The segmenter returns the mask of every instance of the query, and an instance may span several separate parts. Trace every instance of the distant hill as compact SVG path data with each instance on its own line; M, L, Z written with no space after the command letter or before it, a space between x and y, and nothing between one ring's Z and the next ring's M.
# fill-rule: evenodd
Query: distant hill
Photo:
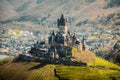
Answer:
M108 59L111 61L120 65L120 41L118 41L115 45L113 51L107 56L107 60Z
M56 20L62 13L67 17L69 22L71 25L72 26L79 26L89 24L93 25L101 23L100 22L101 19L102 21L104 17L106 19L107 16L114 13L120 13L120 11L119 6L114 6L119 4L119 3L114 1L115 0L100 0L102 1L96 0L74 0L76 1L70 0L36 0L4 0L0 0L0 21L1 21L5 22L6 20L13 21L29 21L40 24L40 25L47 24L49 26L54 26L56 22ZM113 6L110 7L111 3ZM112 3L111 1L113 1L113 4ZM110 24L112 24L111 22Z

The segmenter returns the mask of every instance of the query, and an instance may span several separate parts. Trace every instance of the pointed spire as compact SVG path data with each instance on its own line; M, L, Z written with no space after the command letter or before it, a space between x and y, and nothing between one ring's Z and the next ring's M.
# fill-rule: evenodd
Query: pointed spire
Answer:
M60 24L60 19L58 17L57 21L57 25L59 28Z
M85 41L84 37L84 35L81 42L84 43L84 39Z
M74 33L73 38L74 42L76 39L76 34Z
M62 13L60 20L60 21L64 21L65 19L63 14Z
M52 36L55 36L55 33L53 29L52 34Z
M63 14L62 13L60 20L60 24L61 26L65 26L65 19Z
M73 45L74 45L76 41L76 37L75 32L72 38Z

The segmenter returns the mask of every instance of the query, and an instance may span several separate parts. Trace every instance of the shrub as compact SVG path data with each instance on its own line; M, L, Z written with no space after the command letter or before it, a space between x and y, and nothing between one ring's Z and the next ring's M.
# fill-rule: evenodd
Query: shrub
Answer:
M4 64L12 62L14 60L11 58L6 58L2 60L0 60L0 65L4 65Z
M86 2L92 3L93 2L97 0L86 0Z
M106 5L109 7L119 7L120 5L120 0L110 0L110 2Z

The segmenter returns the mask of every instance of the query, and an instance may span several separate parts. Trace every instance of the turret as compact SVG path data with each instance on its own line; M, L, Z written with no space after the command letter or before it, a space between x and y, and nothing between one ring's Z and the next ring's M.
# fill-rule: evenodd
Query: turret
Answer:
M62 27L60 26L65 26L65 19L63 13L60 18L59 20L59 17L57 21L58 25L58 28Z
M76 38L75 32L72 38L73 45L74 45L77 39Z
M54 30L53 30L50 37L49 38L49 44L52 44L53 45L55 41L55 34Z
M85 42L84 35L81 42L82 42L82 51L85 50Z

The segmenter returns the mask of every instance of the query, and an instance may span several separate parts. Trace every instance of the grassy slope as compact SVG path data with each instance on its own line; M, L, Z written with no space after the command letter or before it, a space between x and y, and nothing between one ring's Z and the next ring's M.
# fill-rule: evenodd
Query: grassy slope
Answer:
M97 80L95 79L102 80L110 80L112 79L108 77L120 77L120 66L119 66L115 64L105 60L99 57L97 57L92 53L90 51L84 50L86 51L81 51L80 47L76 48L73 48L72 51L74 59L73 61L75 60L79 61L77 60L88 62L88 66L87 67L75 66L56 65L48 65L50 64L44 65L39 64L41 63L29 62L15 62L6 64L2 66L0 66L0 79L2 78L6 80L58 80L57 76L56 78L55 76L54 69L56 69L56 73L59 78L63 80L63 79L74 80ZM88 67L91 66L93 67ZM91 68L94 67L96 68ZM92 58L94 59L91 59Z
M60 66L60 65L56 67L56 70L57 74L60 78L61 79L77 80L80 80L78 79L83 80L110 80L112 79L108 77L120 77L120 71L117 70L120 70L120 66L119 66L115 64L105 60L99 57L97 57L96 56L95 61L89 63L88 62L88 67L72 66ZM89 67L89 66L98 67L100 68L93 68ZM111 70L114 69L116 70Z
M79 45L78 47L73 47L72 50L72 58L73 56L72 61L82 62L87 63L91 62L95 60L95 54L88 50L84 50L83 52L81 47L83 46Z
M120 70L120 66L117 65L108 61L103 59L99 57L95 57L97 58L92 62L88 63L89 66L104 66L104 67L113 69Z
M30 74L27 80L58 80L57 76L56 78L54 72L54 67L56 66L52 65L47 65L43 67L35 70L31 73L31 76Z
M3 79L8 80L25 80L27 77L31 72L32 71L27 71L27 69L28 69L35 64L29 63L30 64L24 63L9 63L11 64L6 64L2 66L0 66L0 72L1 70L0 76L1 80L3 77Z
M41 63L31 62L12 62L14 63L9 63L2 66L0 66L0 80L2 79L7 80L59 80L57 79L59 78L55 77L54 72L54 66L52 65L46 65L42 67L38 66L36 69L32 67L36 67L35 66L40 64Z
M93 67L97 66L101 66L103 67L110 68L120 70L120 66L117 65L108 61L96 56L95 54L88 50L81 51L81 46L76 47L78 48L73 47L72 49L72 53L73 59L71 60L76 61L80 62L78 61L84 62L88 64L88 66L95 66Z
M8 63L12 62L14 60L10 58L6 58L4 59L0 59L0 66L5 64Z
M56 73L60 78L60 79L64 80L62 79L75 80L97 80L95 79L102 80L110 80L112 79L108 77L120 77L120 71L116 71L119 69L120 69L120 67L103 59L97 57L95 62L96 62L96 67L97 65L102 66L104 66L112 68L117 69L117 70L113 70L106 68L108 69L101 69L88 67L91 66L95 66L94 65L92 62L88 64L90 65L87 67L75 66L56 65L52 65L48 64L43 66L40 66L40 63L32 62L15 62L6 64L2 66L0 66L0 79L2 78L6 80L58 80L57 76L56 78L55 75L54 70L56 67ZM110 65L114 65L115 66L110 66ZM99 64L98 62L99 60ZM105 61L105 65L104 63ZM36 66L38 67L35 67Z
M95 68L86 67L74 66L57 66L56 70L57 72L57 74L60 78L61 79L78 80L112 80L108 77L120 77L120 72L115 70L103 70Z

